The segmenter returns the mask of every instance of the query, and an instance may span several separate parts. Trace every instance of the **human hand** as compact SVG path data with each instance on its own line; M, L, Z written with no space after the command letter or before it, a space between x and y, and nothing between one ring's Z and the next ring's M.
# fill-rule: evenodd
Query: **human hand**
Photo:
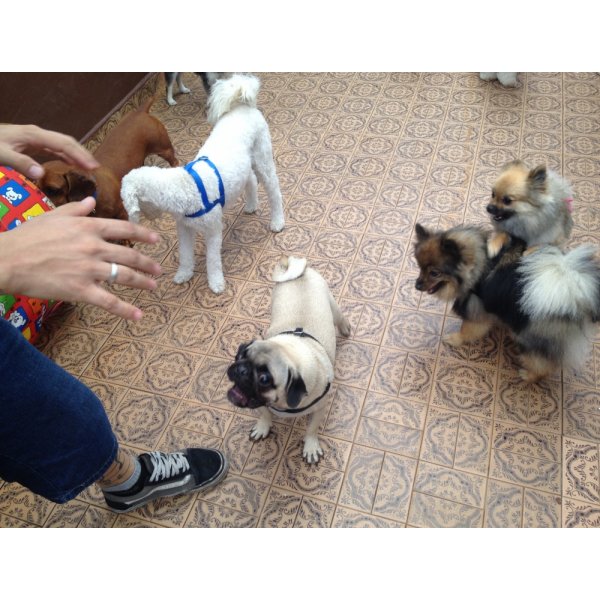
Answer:
M40 151L49 152L59 157L67 163L77 165L87 169L94 169L100 166L92 154L71 137L60 133L45 130L33 125L0 124L0 164L9 166L32 179L38 179L43 175L44 171L43 167L25 153L31 151Z
M93 304L123 318L136 321L142 318L142 311L114 295L101 284L110 278L112 262L118 265L118 273L115 282L128 287L151 290L156 288L156 281L147 275L160 275L161 268L158 263L134 249L106 241L125 239L153 244L159 240L158 234L129 221L86 217L96 207L94 198L87 198L79 202L73 202L34 218L13 229L0 234L0 291L34 297Z

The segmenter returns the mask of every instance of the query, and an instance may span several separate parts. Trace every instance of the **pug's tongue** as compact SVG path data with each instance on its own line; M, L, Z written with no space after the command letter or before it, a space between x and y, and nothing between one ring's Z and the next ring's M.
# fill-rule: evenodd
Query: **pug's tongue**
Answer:
M249 401L248 397L242 391L236 384L229 390L227 394L230 401L239 406L244 407L248 405Z

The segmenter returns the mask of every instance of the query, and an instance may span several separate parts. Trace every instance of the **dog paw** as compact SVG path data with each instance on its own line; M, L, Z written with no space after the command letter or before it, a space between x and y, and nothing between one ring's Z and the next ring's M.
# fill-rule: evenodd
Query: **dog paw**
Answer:
M454 333L448 334L443 337L443 342L453 347L458 347L464 345L464 341L459 331Z
M270 425L264 423L259 420L255 426L252 429L250 433L250 439L257 441L258 440L264 439L269 435L270 429Z
M181 93L187 94L190 93L191 90L182 84L179 87Z
M174 106L178 103L172 98L168 98L167 101L167 102L170 106Z
M218 294L220 294L224 292L226 287L226 283L224 279L222 277L215 280L213 280L209 281L209 287L213 293Z
M283 218L279 219L275 219L271 221L270 227L271 231L275 232L279 232L283 230L285 224L285 220Z
M519 371L519 375L524 382L529 383L536 383L544 377L537 373L528 370L522 367Z
M188 281L192 278L193 274L193 271L186 271L178 270L175 275L173 279L174 283L176 284L180 284L184 283Z
M246 214L254 214L257 210L258 207L257 204L246 204L244 207L243 212Z
M338 324L338 328L342 336L347 337L349 337L351 332L351 327L350 323L346 317L342 317L342 321Z
M304 442L303 453L303 457L308 464L316 464L323 455L323 451L320 446L318 439L315 436L310 438L306 438Z

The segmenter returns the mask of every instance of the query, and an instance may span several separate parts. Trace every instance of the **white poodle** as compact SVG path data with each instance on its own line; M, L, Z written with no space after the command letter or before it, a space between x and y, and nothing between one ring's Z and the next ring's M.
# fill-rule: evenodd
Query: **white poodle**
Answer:
M273 159L271 140L268 126L256 103L260 85L259 79L251 75L235 75L230 78L216 81L212 87L208 102L208 122L214 125L213 130L193 161L183 167L169 168L146 166L133 170L122 179L121 195L130 220L139 222L140 212L152 220L164 212L172 214L176 221L179 241L179 267L173 281L179 284L189 280L193 276L195 235L198 230L205 235L208 284L213 293L222 293L225 288L221 257L222 235L222 211L244 192L246 214L257 210L257 176L265 188L270 202L271 218L270 229L275 232L281 231L285 223L280 189Z

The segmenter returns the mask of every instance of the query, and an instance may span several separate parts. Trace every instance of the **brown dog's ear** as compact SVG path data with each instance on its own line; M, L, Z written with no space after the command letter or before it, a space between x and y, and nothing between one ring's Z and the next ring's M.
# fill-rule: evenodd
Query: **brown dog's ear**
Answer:
M431 237L431 236L430 232L426 230L423 226L417 223L415 227L415 230L418 242L422 242L426 240Z
M286 389L287 397L287 403L290 408L296 408L299 404L307 391L302 377L298 375L292 375L292 373L288 371L288 381Z
M531 189L538 191L545 191L546 187L547 174L547 170L545 165L539 165L530 171L528 178L529 184Z
M66 173L64 177L67 182L68 188L67 196L69 201L80 201L89 196L94 196L96 193L96 182L94 176L91 174L73 169Z

